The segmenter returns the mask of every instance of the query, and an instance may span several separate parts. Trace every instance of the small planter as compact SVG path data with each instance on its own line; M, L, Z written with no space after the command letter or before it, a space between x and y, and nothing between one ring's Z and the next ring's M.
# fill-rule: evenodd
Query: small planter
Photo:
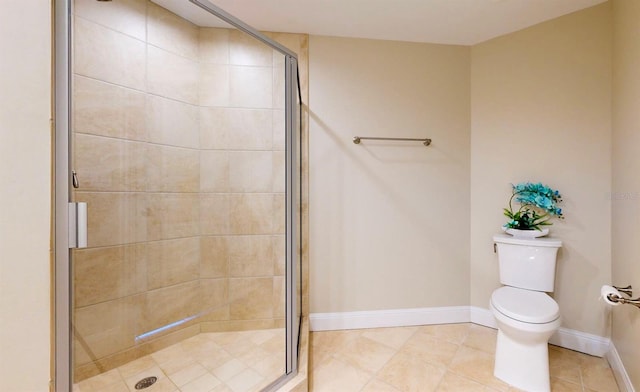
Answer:
M530 230L523 230L508 228L503 227L503 229L506 233L511 235L517 238L524 238L531 239L545 236L549 234L549 230L550 229L546 228L539 230L534 229Z

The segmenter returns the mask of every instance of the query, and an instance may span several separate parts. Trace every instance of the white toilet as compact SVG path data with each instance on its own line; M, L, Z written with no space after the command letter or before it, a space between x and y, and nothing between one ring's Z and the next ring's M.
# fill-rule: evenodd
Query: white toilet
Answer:
M534 392L550 391L548 352L548 340L559 327L561 322L558 304L546 292L554 292L557 250L563 245L560 240L549 238L525 239L503 234L493 236L497 249L501 282L504 286L495 290L492 294L489 306L497 321L498 331L494 371L494 375L509 384L523 390Z

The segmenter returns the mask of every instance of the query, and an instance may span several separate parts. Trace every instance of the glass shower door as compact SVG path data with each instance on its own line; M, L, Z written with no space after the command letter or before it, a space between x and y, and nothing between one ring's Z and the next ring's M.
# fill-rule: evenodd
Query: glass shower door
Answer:
M70 89L70 169L74 171L74 181L69 193L71 201L88 204L88 247L70 251L71 380L80 391L153 385L176 389L223 385L234 390L267 388L287 373L295 374L299 322L296 229L299 218L299 193L296 187L299 159L295 145L297 84L291 84L296 72L294 58L190 4L207 22L201 26L154 3L133 0L125 3L75 0L70 16L72 23Z

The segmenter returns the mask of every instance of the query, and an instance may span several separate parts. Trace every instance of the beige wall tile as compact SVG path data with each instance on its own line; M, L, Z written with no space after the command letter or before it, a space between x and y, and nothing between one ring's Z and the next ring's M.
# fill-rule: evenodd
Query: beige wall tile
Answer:
M149 1L148 6L147 33L148 35L148 43L193 60L198 60L198 27L190 22Z
M209 28L201 27L199 30L199 49L200 61L204 62L220 64L229 64L229 29L217 28Z
M272 178L273 166L272 153L268 151L244 151L240 152L229 152L229 183L231 192L272 192Z
M263 43L243 32L234 29L234 30L229 31L229 63L233 65L260 66L272 66L272 49Z
M200 217L200 224L201 234L206 235L222 235L231 234L230 229L230 213L229 209L231 204L231 195L219 194L202 194L200 197L200 208L201 212Z
M149 289L155 289L189 281L195 280L199 278L200 258L200 241L199 237L191 237L189 238L184 238L147 243L148 254L147 275Z
M141 40L145 40L146 36L146 0L121 0L114 2L102 2L91 0L74 0L73 14Z
M137 295L114 300L76 309L74 313L73 325L75 341L74 346L74 358L77 364L87 363L93 358L99 358L127 348L133 346L135 337L139 327L138 322L141 309L143 295Z
M72 252L74 299L74 304L77 308L115 299L146 291L147 287L147 255L145 243L125 246L78 249Z
M284 68L286 63L286 59L285 55L274 49L274 50L270 51L273 53L271 54L272 60L272 64L271 64L274 69L274 71L277 70L282 70L284 76Z
M154 353L170 346L174 344L179 343L189 338L198 334L199 330L197 323L196 325L191 325L187 327L181 328L162 336L161 338L150 340L146 345L145 349L145 353Z
M148 240L152 241L155 240L194 236L199 234L199 206L197 194L177 194L155 193L148 196Z
M94 278L85 280L77 287L87 293L80 304L89 304L139 292L130 290L152 290L138 296L137 313L144 315L131 334L131 340L137 335L203 311L212 328L227 330L273 326L284 321L284 235L273 235L283 230L284 217L275 217L273 212L285 214L283 195L270 193L284 191L284 111L271 109L278 84L271 66L280 62L270 50L266 52L237 33L221 29L202 29L195 58L208 63L199 77L199 65L182 56L192 57L194 48L180 39L174 40L167 32L181 23L155 5L150 4L148 76L149 95L113 84L125 84L114 79L104 82L76 75L76 130L85 133L152 142L148 145L79 134L78 168L94 176L84 182L86 189L128 190L133 180L124 170L133 158L138 168L149 173L149 183L134 183L135 189L158 193L139 194L76 192L76 199L90 200L90 244L100 246L138 241L155 241L144 244L101 249L139 249L147 258L135 257L136 265L123 264L134 257L123 251L85 250L87 257L77 272ZM118 344L113 346L117 351L106 352L107 344L103 344L103 358L115 358L135 349ZM256 194L186 194L158 192L260 192ZM241 64L231 71L236 79L231 82L227 63ZM144 151L127 151L130 146L144 147ZM198 107L196 104L239 107ZM229 39L244 46L229 47ZM197 148L234 151L196 151ZM113 166L113 156L123 158ZM165 75L187 76L176 80ZM189 95L189 86L194 87L195 94ZM99 272L106 265L110 265L109 271ZM255 96L256 82L261 93Z
M219 308L212 310L205 310L205 314L199 319L199 324L202 332L212 332L213 330L211 329L207 331L204 326L210 322L218 323L219 322L224 321L228 322L230 318L229 313L229 307L230 306L226 305Z
M286 142L285 143L286 137L285 112L284 110L275 109L272 113L273 113L272 129L272 138L273 142L272 147L273 150L285 150Z
M163 97L175 99L184 102L194 104L198 104L198 90L199 66L197 62L180 56L148 44L147 49L147 91Z
M220 279L201 279L200 282L201 310L207 313L213 313L220 309L224 309L224 314L226 314L226 305L228 304L229 296L229 281L225 278Z
M142 322L143 332L148 332L194 315L200 311L202 302L200 297L199 282L195 281L149 291L145 295L144 303L142 313ZM139 319L140 314L136 315Z
M141 41L86 20L76 17L74 28L74 72L77 74L140 90L145 89L145 44Z
M193 105L174 100L152 95L146 95L146 123L148 130L148 138L150 142L155 143L180 147L199 148L199 138L198 107Z
M141 92L81 76L75 74L74 78L73 113L73 126L75 132L85 133L126 139L143 141L147 140L147 128L144 115L145 105L145 95Z
M146 186L146 147L144 143L126 141L98 136L79 134L75 134L75 144L74 149L75 153L74 166L80 182L80 189L84 191L144 191Z
M273 223L272 232L278 234L285 234L286 228L286 211L285 194L273 194L273 206L272 213Z
M230 315L231 319L261 319L273 317L273 306L272 302L273 294L273 278L234 278L229 280L229 289Z
M229 254L229 277L257 277L274 275L274 261L275 255L271 236L257 236L239 236L227 237Z
M200 192L231 192L229 176L229 153L225 151L200 151Z
M280 193L284 193L286 188L286 160L284 151L273 151L272 154L272 192Z
M286 291L286 285L284 276L278 276L273 278L273 318L285 318Z
M228 277L229 261L229 249L227 237L215 236L205 236L200 238L201 257L200 262L200 278L215 278Z
M74 197L75 201L88 203L88 247L95 247L124 244L145 241L147 237L147 198L145 194L137 193L107 193L75 192Z
M274 275L279 276L285 274L286 250L286 240L284 235L273 235L272 239L274 255Z
M279 328L284 328L283 319L261 319L257 320L221 320L208 322L206 321L201 324L202 332L231 332Z
M282 63L274 66L272 76L273 80L273 84L272 107L275 109L284 109L286 101L285 88L286 90L285 81L285 67L284 56L280 54L274 53L274 59L274 63ZM280 57L275 57L279 55Z
M230 66L229 73L229 103L231 107L250 108L262 108L264 109L272 107L272 93L273 89L272 72L272 67L267 67Z
M272 114L271 110L257 109L225 108L200 108L200 118L201 148L206 149L255 150L267 150L272 148L273 133L272 128Z
M274 233L274 199L273 195L267 194L232 194L229 199L229 233L234 234L270 234Z
M200 187L199 168L200 164L199 153L197 150L166 146L156 145L149 145L147 151L148 156L147 161L147 174L148 180L147 190L158 192L197 192Z
M200 76L198 86L199 104L202 106L229 106L230 100L230 90L229 69L229 65L212 64L203 62L200 66Z

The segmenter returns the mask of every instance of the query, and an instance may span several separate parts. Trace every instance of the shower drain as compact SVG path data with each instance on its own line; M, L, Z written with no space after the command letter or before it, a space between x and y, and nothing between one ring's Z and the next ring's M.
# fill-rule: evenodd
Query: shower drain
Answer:
M149 377L146 377L139 381L135 384L135 390L139 390L147 388L151 386L157 381L157 377L153 376Z

